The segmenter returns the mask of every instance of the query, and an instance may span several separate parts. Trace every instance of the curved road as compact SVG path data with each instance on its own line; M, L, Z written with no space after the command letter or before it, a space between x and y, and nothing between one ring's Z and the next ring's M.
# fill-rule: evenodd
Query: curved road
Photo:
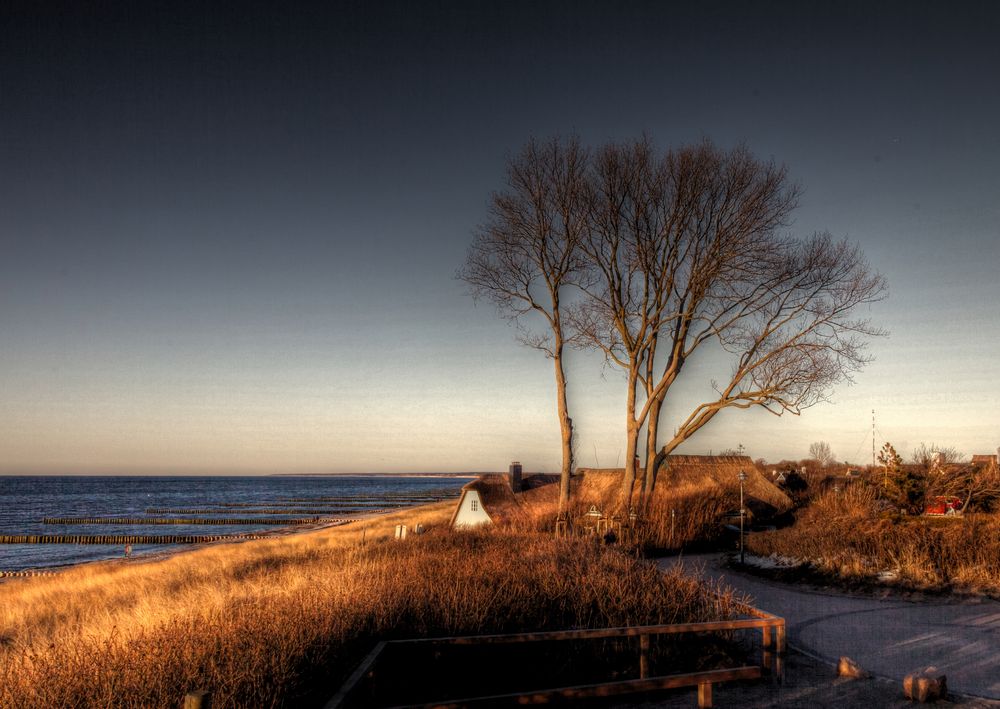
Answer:
M726 568L723 556L715 554L663 559L659 562L664 569L679 564L696 574L721 580L727 585L752 596L757 607L785 618L788 642L796 648L833 663L845 654L871 673L900 681L910 671L933 665L946 674L949 690L964 694L1000 700L1000 602L980 599L961 599L909 601L896 598L882 599L831 594L773 581Z

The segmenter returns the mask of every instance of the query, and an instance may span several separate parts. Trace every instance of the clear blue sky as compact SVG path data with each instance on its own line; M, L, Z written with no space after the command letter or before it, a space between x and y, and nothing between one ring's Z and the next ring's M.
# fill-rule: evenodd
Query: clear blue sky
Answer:
M588 144L649 134L662 146L709 138L726 147L743 141L760 156L783 162L806 191L792 231L805 235L821 229L857 241L890 283L891 297L870 312L892 334L871 349L878 360L826 403L794 419L757 412L722 415L686 445L691 454L744 444L755 458L804 458L810 441L828 440L839 459L868 460L871 408L878 409L878 435L906 455L922 441L956 446L966 453L992 451L1000 442L997 300L1000 226L1000 14L993 3L688 3L334 3L296 9L245 2L228 9L179 3L11 3L0 9L0 472L138 472L439 471L501 469L514 458L533 470L556 470L560 461L551 362L523 347L488 305L475 306L454 276L492 190L502 187L505 158L529 138L577 132ZM624 447L624 383L595 356L578 355L571 361L571 412L580 432L578 463L611 465ZM713 376L712 362L697 361L667 411L686 413Z

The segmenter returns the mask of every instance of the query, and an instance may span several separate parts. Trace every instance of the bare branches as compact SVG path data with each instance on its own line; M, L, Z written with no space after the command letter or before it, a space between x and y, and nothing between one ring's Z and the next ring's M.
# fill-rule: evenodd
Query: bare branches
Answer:
M774 272L761 272L762 278L739 289L729 290L731 302L723 302L724 318L714 317L694 339L688 351L701 344L708 332L736 359L729 381L716 387L718 398L697 407L666 446L670 450L686 440L724 408L759 406L779 416L786 412L798 415L805 409L827 399L834 384L851 379L851 375L871 360L866 353L866 340L885 333L865 319L854 316L859 307L885 298L885 278L869 269L859 249L845 242L836 242L825 233L802 242L779 242L768 261Z
M558 360L565 343L593 348L626 374L626 470L623 501L627 508L635 475L638 432L647 425L647 494L655 481L652 460L670 452L726 409L760 407L777 415L798 413L828 398L833 386L847 379L868 362L867 341L884 333L858 312L886 295L885 279L871 270L859 248L821 233L800 241L783 235L800 195L782 166L756 159L744 146L724 151L707 142L662 152L645 138L629 143L608 143L590 155L575 142L529 143L509 168L508 190L493 196L488 222L478 230L462 276L477 296L488 296L506 317L516 319L535 312L549 324L542 335L522 329L521 340ZM703 345L729 354L732 365L728 377L714 384L716 396L694 407L657 455L660 410L686 363ZM565 287L573 284L583 296L563 301Z
M816 460L821 467L825 468L833 463L835 459L829 443L822 441L813 442L809 447L809 458Z
M509 164L507 189L492 196L487 221L477 229L464 266L457 276L467 283L473 297L490 299L503 317L516 320L532 312L544 318L550 331L560 330L560 299L565 288L584 271L579 248L584 222L584 171L587 166L587 154L575 138L563 143L555 139L543 144L530 141ZM521 340L554 356L554 352L546 337L524 336Z
M468 284L474 297L491 299L502 316L517 322L519 340L526 345L542 351L554 361L557 390L557 408L562 440L562 458L559 509L561 518L568 504L570 475L573 467L573 432L566 399L566 381L562 358L563 349L569 340L562 322L562 299L567 286L582 282L587 270L579 249L586 223L585 180L589 157L576 138L564 142L554 139L542 144L531 140L508 165L506 190L492 195L487 222L476 230L464 266L457 276ZM546 328L532 329L524 316L536 313L546 321Z

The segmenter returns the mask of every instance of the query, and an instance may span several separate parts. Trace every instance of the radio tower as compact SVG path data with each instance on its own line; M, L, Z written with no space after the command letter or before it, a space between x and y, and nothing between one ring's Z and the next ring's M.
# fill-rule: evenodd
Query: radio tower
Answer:
M874 473L876 461L876 453L875 430L875 409L872 409L872 470Z

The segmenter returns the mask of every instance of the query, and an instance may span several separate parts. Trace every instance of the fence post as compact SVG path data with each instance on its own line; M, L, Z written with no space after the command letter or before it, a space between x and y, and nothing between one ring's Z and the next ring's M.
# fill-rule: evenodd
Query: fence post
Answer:
M187 693L184 699L184 709L211 709L211 693L204 690L200 690Z
M648 634L642 634L640 637L640 679L646 679L649 675L649 655L648 657L650 643Z
M698 705L699 709L709 708L713 706L712 697L712 683L708 682L699 683L698 688Z

